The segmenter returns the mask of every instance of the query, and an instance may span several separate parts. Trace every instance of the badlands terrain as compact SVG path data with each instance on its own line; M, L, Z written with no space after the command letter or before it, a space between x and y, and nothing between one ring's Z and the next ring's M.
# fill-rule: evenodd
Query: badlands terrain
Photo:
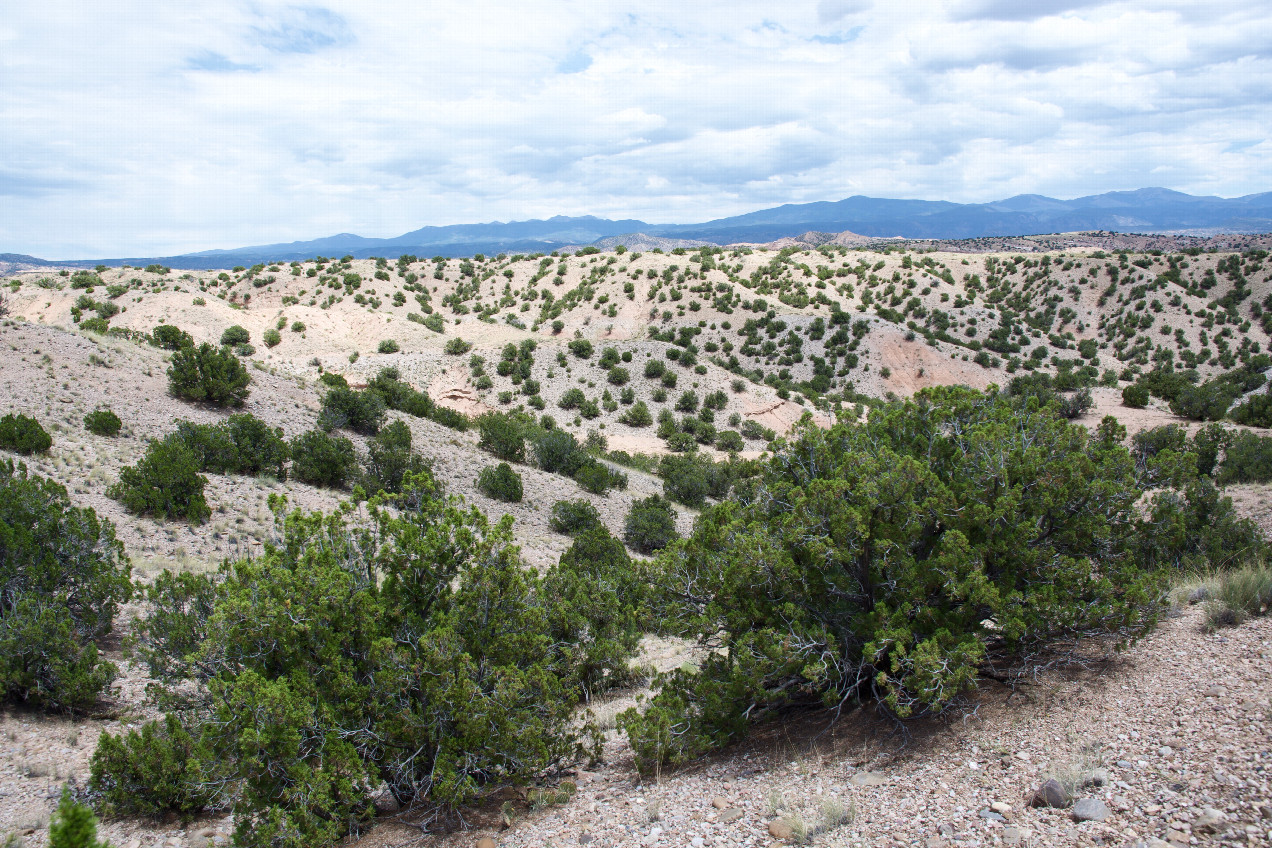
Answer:
M601 461L628 474L628 487L592 495L568 478L519 465L525 492L520 504L489 499L476 485L477 471L491 463L475 432L394 411L443 485L494 518L509 513L524 561L539 570L553 565L572 542L549 524L554 501L586 498L617 537L633 502L664 490L649 461L688 439L710 457L758 457L807 413L819 424L862 414L873 400L955 383L983 389L1029 373L1092 375L1091 403L1076 420L1093 427L1110 414L1134 432L1174 422L1197 430L1154 397L1141 409L1123 405L1122 390L1167 360L1207 380L1272 347L1272 267L1263 238L1180 239L1076 234L1031 240L853 245L812 236L772 246L439 258L340 259L187 272L162 268L28 269L1 281L8 314L0 329L0 410L36 417L54 438L52 450L22 460L114 524L142 581L168 569L200 571L258 552L275 531L267 498L284 493L292 506L331 512L349 493L269 478L208 474L211 519L200 525L134 516L105 491L179 420L215 424L226 413L170 397L165 373L171 353L140 338L164 323L214 345L234 325L246 330L251 392L243 409L292 438L314 427L331 374L357 389L388 368L437 402L467 416L521 409L608 449ZM657 778L640 778L612 717L641 694L632 689L591 705L607 732L604 761L569 776L578 790L567 803L542 805L502 796L466 813L467 831L428 835L387 813L361 845L508 845L766 845L792 839L791 825L836 822L811 840L818 845L1265 845L1272 842L1272 623L1266 617L1210 633L1183 586L1174 609L1154 633L1118 657L1051 669L1014 689L988 682L955 717L899 728L862 707L838 718L800 715L767 726L749 740ZM143 671L120 650L135 604L121 616L109 654L124 671L108 704L90 717L51 717L11 707L0 726L0 834L41 846L57 790L67 779L83 784L96 738L153 716ZM233 829L227 818L192 822L104 821L102 833L118 846L200 846L225 843ZM1079 823L1069 809L1030 808L1027 796L1052 775L1106 806L1103 817ZM1269 487L1247 483L1228 488L1240 511L1272 534ZM643 660L664 671L693 660L688 645L648 638ZM83 416L105 405L124 421L116 439L87 433ZM635 421L630 414L639 404L682 420L676 428ZM696 511L677 505L677 529L688 534ZM689 433L682 421L714 398ZM362 453L367 438L347 433Z

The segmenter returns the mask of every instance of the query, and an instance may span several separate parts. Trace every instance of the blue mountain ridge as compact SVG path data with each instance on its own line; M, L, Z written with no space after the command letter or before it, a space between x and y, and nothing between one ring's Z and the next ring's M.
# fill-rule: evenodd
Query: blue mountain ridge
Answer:
M591 216L555 216L549 219L424 227L392 238L370 238L348 233L310 240L195 252L176 256L76 261L78 265L101 261L108 264L161 262L172 267L198 269L259 262L301 260L316 256L395 257L403 254L456 256L504 252L544 252L634 233L719 244L767 242L812 231L832 233L850 231L865 236L922 239L958 239L1101 230L1137 233L1188 231L1272 233L1272 191L1233 198L1191 195L1163 188L1145 188L1131 191L1116 191L1065 200L1030 194L979 204L853 196L842 200L789 204L695 224L654 225L634 219L613 220Z

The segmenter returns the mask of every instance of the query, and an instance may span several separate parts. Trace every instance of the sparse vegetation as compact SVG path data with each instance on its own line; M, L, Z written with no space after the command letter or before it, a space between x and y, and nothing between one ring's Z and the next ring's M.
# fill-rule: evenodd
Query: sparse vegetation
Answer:
M37 420L29 416L10 413L0 418L0 448L25 456L47 452L53 444L52 438Z

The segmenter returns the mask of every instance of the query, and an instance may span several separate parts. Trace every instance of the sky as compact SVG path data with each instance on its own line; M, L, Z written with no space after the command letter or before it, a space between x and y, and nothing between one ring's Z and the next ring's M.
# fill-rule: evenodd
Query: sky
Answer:
M1272 190L1272 4L1247 0L949 0L942 2L831 0L618 3L601 0L435 3L353 0L310 4L194 0L96 3L8 3L0 20L0 250L54 259L149 256L314 238L345 232L384 238L429 225L589 214L659 223L693 223L788 203L867 196L981 202L1030 192L1064 198L1151 186L1229 197Z

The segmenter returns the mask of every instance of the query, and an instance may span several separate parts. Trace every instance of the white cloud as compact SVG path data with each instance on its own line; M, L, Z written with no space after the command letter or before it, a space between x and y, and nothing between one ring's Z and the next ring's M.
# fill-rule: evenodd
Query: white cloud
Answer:
M777 6L757 0L634 7L616 2L413 4L366 0L82 4L53 0L7 9L0 36L0 249L54 257L148 255L313 237L341 231L390 236L427 224L573 214L640 217L651 222L703 220L777 204L864 194L983 201L1025 192L1070 196L1149 185L1231 196L1272 188L1267 143L1272 116L1272 9L1236 0L1197 4L1183 0L1061 0L891 4L830 0Z

